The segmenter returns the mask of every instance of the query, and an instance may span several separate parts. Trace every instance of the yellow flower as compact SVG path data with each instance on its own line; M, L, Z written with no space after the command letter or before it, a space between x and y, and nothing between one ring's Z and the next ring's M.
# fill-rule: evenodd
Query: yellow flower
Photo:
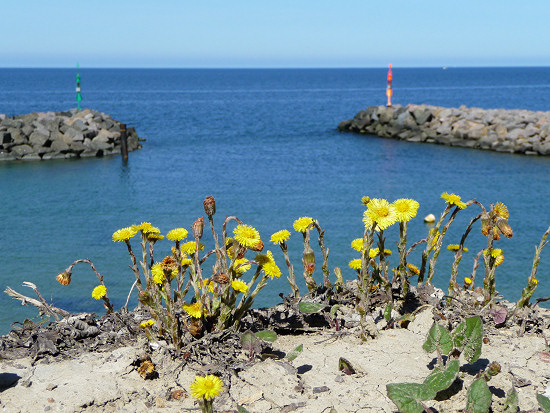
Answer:
M202 283L202 290L207 289L208 293L213 293L214 291L214 283L208 279L204 279Z
M97 300L98 300L104 297L105 296L107 292L107 288L103 285L99 285L95 287L92 292L92 297Z
M131 238L136 235L137 231L134 231L132 227L128 227L117 230L113 233L112 237L114 242L128 241Z
M143 328L147 328L152 326L155 322L155 320L151 319L140 323L140 327Z
M170 241L180 241L186 238L188 234L188 231L184 228L175 228L167 233L166 236Z
M239 280L233 280L231 284L234 291L245 293L248 289L248 288L247 284Z
M280 278L281 272L279 268L274 261L270 261L262 266L263 272L267 275L272 279L276 277L276 278Z
M223 383L221 379L216 376L212 375L208 375L200 378L200 376L195 377L195 381L190 385L191 393L194 398L201 399L210 400L216 397L223 389Z
M363 248L363 238L356 238L358 239L354 239L351 243L351 247L355 250L359 252L361 252Z
M412 275L419 275L420 273L420 272L417 266L411 263L407 263L407 267L409 271L410 271Z
M538 284L538 280L536 278L532 278L530 282L528 283L532 286L536 286Z
M509 212L507 208L503 203L499 202L497 202L494 207L493 211L495 215L502 218L507 220L509 217Z
M379 256L379 248L374 248L376 249L370 249L369 252L369 258L373 258L377 256L378 254Z
M163 284L165 280L164 269L163 271L162 265L160 262L156 262L151 268L152 278L154 283L157 284Z
M451 251L458 251L460 248L461 247L457 244L449 244L447 247L448 250Z
M280 244L286 241L290 237L290 233L288 230L284 229L272 234L271 238L271 242L275 244Z
M392 251L388 249L384 249L384 255L386 256L390 256L392 255Z
M502 255L502 249L491 249L490 253L493 258L497 258L498 256Z
M397 199L393 204L395 208L397 217L397 221L403 222L407 222L416 216L419 207L419 203L412 199Z
M146 231L153 226L151 224L150 222L143 222L139 225L132 225L132 229L134 229L137 233L137 231L141 231L145 230Z
M164 239L164 236L157 233L147 233L147 240L152 241L158 241Z
M234 265L234 269L238 274L242 274L249 270L251 268L251 264L249 262L246 258L243 258L235 260Z
M243 224L239 224L233 231L235 238L241 246L248 248L254 248L260 239L260 236L257 230L253 227L249 225Z
M348 265L349 265L349 267L353 269L360 270L362 266L362 264L361 259L353 259L355 260L351 260Z
M495 259L495 266L497 266L501 265L504 260L504 255L500 254L502 255L497 256Z
M361 200L361 201L364 206L368 206L367 205L370 201L370 197L367 196L363 196Z
M293 226L293 227L295 231L304 233L308 228L310 224L314 222L313 218L309 217L301 217L294 221Z
M467 277L465 277L464 280L464 284L468 286L472 284L472 282L473 282L471 278Z
M183 254L181 260L181 266L188 266L192 264L193 262L194 261L185 254Z
M196 242L194 241L190 241L185 243L180 247L181 252L184 254L189 254L187 255L195 254L196 248ZM199 250L203 250L205 245L199 242Z
M183 306L183 310L189 315L194 318L200 319L202 316L202 311L200 302L194 302L196 303L190 305L184 304Z
M389 204L387 200L383 199L375 199L377 198L369 200L371 201L367 204L367 209L364 214L363 222L365 223L366 228L371 228L373 223L377 224L375 228L376 231L380 231L384 230L396 222L397 216L395 208L393 204Z
M460 196L456 195L453 193L449 194L445 192L440 196L450 205L455 205L459 208L462 209L466 208L467 205L462 201Z

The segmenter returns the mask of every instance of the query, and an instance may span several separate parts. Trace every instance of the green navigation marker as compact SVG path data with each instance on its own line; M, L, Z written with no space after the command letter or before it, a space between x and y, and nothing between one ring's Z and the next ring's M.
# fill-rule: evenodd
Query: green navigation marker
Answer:
M80 110L81 110L81 106L80 104L82 100L80 82L80 76L78 71L79 67L78 63L77 66L77 70L76 83L77 81L76 87L76 91L77 109Z

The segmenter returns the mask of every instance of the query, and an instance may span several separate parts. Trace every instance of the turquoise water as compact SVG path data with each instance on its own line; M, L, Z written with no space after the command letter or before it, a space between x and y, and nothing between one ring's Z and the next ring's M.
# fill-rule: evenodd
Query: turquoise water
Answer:
M48 300L69 311L105 311L89 294L97 282L92 272L82 264L76 267L71 285L63 288L54 277L77 258L90 258L104 277L115 308L123 305L134 278L126 248L110 239L115 229L148 220L164 232L179 226L189 227L196 218L204 215L202 200L212 194L218 203L215 222L219 231L225 215L234 215L258 229L267 246L271 233L283 228L291 230L294 219L305 215L315 217L326 230L326 242L330 250L329 268L340 267L348 280L355 276L346 264L357 255L350 247L350 241L362 235L362 196L416 199L420 204L418 216L410 225L410 243L424 237L428 229L421 218L429 213L438 216L445 206L441 192L455 192L466 200L474 198L487 205L498 200L508 205L514 237L497 243L507 257L497 272L497 289L509 300L517 300L531 267L535 247L550 224L549 159L396 141L336 132L338 121L351 118L360 108L385 103L385 69L239 70L147 70L81 69L83 106L111 114L116 119L136 127L140 136L147 139L140 151L132 152L126 166L119 157L28 163L0 163L0 288L9 286L32 297L33 291L20 285L25 281L33 281ZM453 69L398 69L394 70L394 104L423 103L455 107L462 105L490 108L522 108L547 111L550 106L550 68ZM74 106L75 71L66 69L0 69L0 113L11 115L36 111L65 110ZM0 298L0 333L7 332L12 321L36 316L37 312L2 294ZM290 292L284 276L270 284L257 298L256 305L270 305L280 301L279 292ZM485 245L477 226L467 243L471 250L462 260L459 277L470 274L475 253ZM550 249L543 251L539 272L540 283L535 297L550 296ZM444 250L437 265L436 284L445 288L450 272L451 254ZM476 209L459 214L446 243L456 243ZM295 268L301 268L301 235L293 234L289 242ZM169 250L169 242L159 243L156 256L162 258ZM283 269L283 258L277 246L269 247ZM397 227L387 233L390 249L396 241ZM205 241L209 246L212 238L205 231Z

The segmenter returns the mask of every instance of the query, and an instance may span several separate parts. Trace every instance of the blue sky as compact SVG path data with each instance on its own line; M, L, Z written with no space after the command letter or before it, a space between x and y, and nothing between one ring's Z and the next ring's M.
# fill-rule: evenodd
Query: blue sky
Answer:
M2 0L2 22L0 26L0 67L74 67L78 61L82 67L374 67L384 67L389 63L403 67L452 66L550 66L550 0L511 1L507 0L431 0L383 1L355 0L172 0L141 1L113 0L78 1L74 0Z

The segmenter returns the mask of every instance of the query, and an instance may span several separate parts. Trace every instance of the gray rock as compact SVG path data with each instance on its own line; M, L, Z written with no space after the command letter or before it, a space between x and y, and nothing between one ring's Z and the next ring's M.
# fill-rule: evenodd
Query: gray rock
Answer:
M43 131L35 130L29 137L29 143L34 146L41 146L45 144L49 139L49 131L43 130L47 132L47 134L46 135Z
M75 142L82 142L84 141L84 137L82 132L76 130L71 127L69 129L68 127L65 131L61 132L68 138Z
M43 158L40 157L40 155L33 153L25 155L20 158L25 161L39 161Z
M65 152L70 150L70 146L66 142L61 139L57 139L51 143L51 148L53 152Z
M11 148L11 152L15 155L19 157L21 157L25 155L33 153L33 147L29 145L25 144L21 145L18 145Z
M76 141L69 144L69 145L72 151L79 152L84 151L86 148L83 143L79 141Z

